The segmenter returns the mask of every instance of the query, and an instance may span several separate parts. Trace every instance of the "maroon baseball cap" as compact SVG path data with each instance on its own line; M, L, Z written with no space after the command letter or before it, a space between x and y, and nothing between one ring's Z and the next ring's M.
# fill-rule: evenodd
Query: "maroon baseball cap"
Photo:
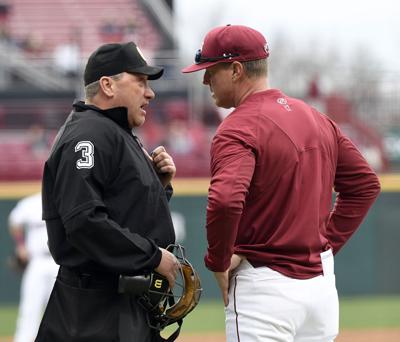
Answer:
M238 61L242 62L268 58L269 54L268 46L265 38L261 33L249 27L240 25L227 25L212 29L206 36L203 43L202 49L198 50L195 57L195 63L181 70L184 73L188 73L198 71L212 66L218 63Z

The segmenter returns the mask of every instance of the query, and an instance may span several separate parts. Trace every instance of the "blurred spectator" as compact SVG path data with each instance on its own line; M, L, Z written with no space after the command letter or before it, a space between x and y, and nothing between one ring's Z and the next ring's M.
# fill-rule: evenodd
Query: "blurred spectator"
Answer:
M80 41L81 35L80 30L76 29L71 32L68 40L58 45L55 49L53 54L54 60L54 64L55 68L59 71L65 76L70 78L74 78L78 76L80 72L81 64Z
M149 110L146 119L146 126L140 132L140 137L150 149L154 149L157 145L164 145L171 154L177 167L177 177L205 177L209 176L209 154L210 136L207 128L199 121L193 120L189 120L187 99L179 98L175 98L167 101L153 112Z
M319 84L319 77L316 73L311 79L309 83L307 92L305 100L313 107L315 108L321 112L325 112L326 110L325 100L324 97L321 92Z
M28 135L29 145L31 149L32 156L37 159L46 159L48 155L50 147L50 139L46 130L42 126L38 124L33 124L28 130Z
M11 41L11 36L9 32L8 27L5 25L0 24L0 41L4 41L8 42Z
M124 26L120 24L118 24L118 19L109 17L103 20L103 22L100 26L99 29L100 37L103 43L113 43L120 42L123 40L124 36Z
M188 106L185 99L174 99L168 101L155 111L162 116L157 118L157 114L149 110L146 119L146 126L140 130L140 136L150 150L160 145L165 146L170 152L177 167L177 177L209 177L209 156L208 152L211 139L207 128L200 121L188 120Z
M36 336L42 315L44 309L46 305L57 274L58 267L53 260L48 250L46 225L42 219L42 211L41 192L37 194L27 197L18 202L16 206L11 212L9 216L9 227L10 233L15 243L15 254L21 264L27 264L23 274L21 285L20 302L16 327L14 342L32 342Z
M209 153L208 155L209 144L205 127L200 122L188 122L178 118L168 120L166 138L164 144L174 158L175 163L177 167L177 176L188 177L205 177L209 175Z
M9 32L9 22L8 24L9 18L10 7L8 4L4 3L0 3L0 41L9 41L11 40L11 36Z
M131 18L130 17L124 27L124 41L132 41L137 42L139 37L138 38L137 29L137 24L135 20Z
M192 152L195 147L195 143L192 136L190 134L188 124L188 108L187 104L184 100L178 99L167 101L164 106L164 110L166 117L166 121L167 133L165 137L165 143L168 147L168 149L173 156L187 154Z
M321 95L318 83L318 77L316 74L311 80L309 84L308 92L307 97L311 99L315 99L320 97Z
M4 123L6 114L6 111L2 105L0 105L0 129L3 129L5 125Z
M164 141L164 137L166 133L165 128L159 123L157 117L156 119L155 114L149 107L148 114L146 117L146 125L137 130L141 139L149 150L152 150L158 146Z
M383 143L383 139L381 135L371 127L359 119L357 113L355 113L352 103L343 96L339 94L332 94L325 97L324 103L326 107L326 112L339 126L354 143L376 172L384 172L389 170L388 158Z
M45 45L43 39L38 35L33 32L27 34L18 44L19 46L24 52L32 57L36 57L40 56L44 51L45 53Z
M195 142L193 137L190 133L190 130L188 126L187 122L180 119L173 119L168 122L167 144L169 147L169 151L175 155L180 155L191 154L195 148Z
M0 23L1 23L8 20L8 18L10 10L10 5L8 3L0 2Z

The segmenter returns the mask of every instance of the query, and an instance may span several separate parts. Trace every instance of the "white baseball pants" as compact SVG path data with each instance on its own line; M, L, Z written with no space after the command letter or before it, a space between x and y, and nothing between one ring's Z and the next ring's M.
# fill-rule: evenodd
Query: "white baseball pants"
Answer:
M332 342L338 334L339 324L339 310L338 297L336 288L332 253L330 250L321 254L324 271L324 275L305 280L300 280L287 277L267 267L253 268L249 262L243 261L235 271L230 279L229 304L225 309L226 319L226 330L227 342Z
M21 294L16 330L14 338L14 342L33 342L37 334L44 309L45 308L57 275L58 266L51 257L50 255L46 256L38 256L31 259L23 275L21 286Z

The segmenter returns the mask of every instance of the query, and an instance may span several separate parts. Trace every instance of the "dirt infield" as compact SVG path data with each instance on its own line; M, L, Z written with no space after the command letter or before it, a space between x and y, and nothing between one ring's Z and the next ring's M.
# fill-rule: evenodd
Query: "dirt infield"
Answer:
M400 328L395 329L366 330L350 330L341 332L335 342L400 342ZM224 334L213 333L215 334L189 335L182 334L177 340L177 342L225 342Z
M396 329L365 330L350 330L341 332L339 336L334 342L400 342L400 328ZM215 333L211 334L210 333L206 334L183 334L175 341L180 342L224 342L225 338L224 334L219 333ZM12 337L0 337L0 342L12 342Z

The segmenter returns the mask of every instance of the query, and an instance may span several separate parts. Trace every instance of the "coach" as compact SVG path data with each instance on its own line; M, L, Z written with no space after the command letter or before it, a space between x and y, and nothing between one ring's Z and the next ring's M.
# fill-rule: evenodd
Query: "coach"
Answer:
M267 61L269 51L266 40L260 32L245 26L228 25L213 29L206 35L202 48L197 52L194 65L185 68L182 72L192 72L205 69L203 83L208 87L217 106L225 108L236 108L223 121L217 131L211 146L211 179L207 210L207 230L208 248L205 260L206 266L215 273L226 307L226 323L227 341L264 341L329 342L338 334L338 302L332 256L339 251L359 226L380 190L378 178L354 145L329 118L301 101L269 87L267 73ZM332 211L332 187L338 194Z

